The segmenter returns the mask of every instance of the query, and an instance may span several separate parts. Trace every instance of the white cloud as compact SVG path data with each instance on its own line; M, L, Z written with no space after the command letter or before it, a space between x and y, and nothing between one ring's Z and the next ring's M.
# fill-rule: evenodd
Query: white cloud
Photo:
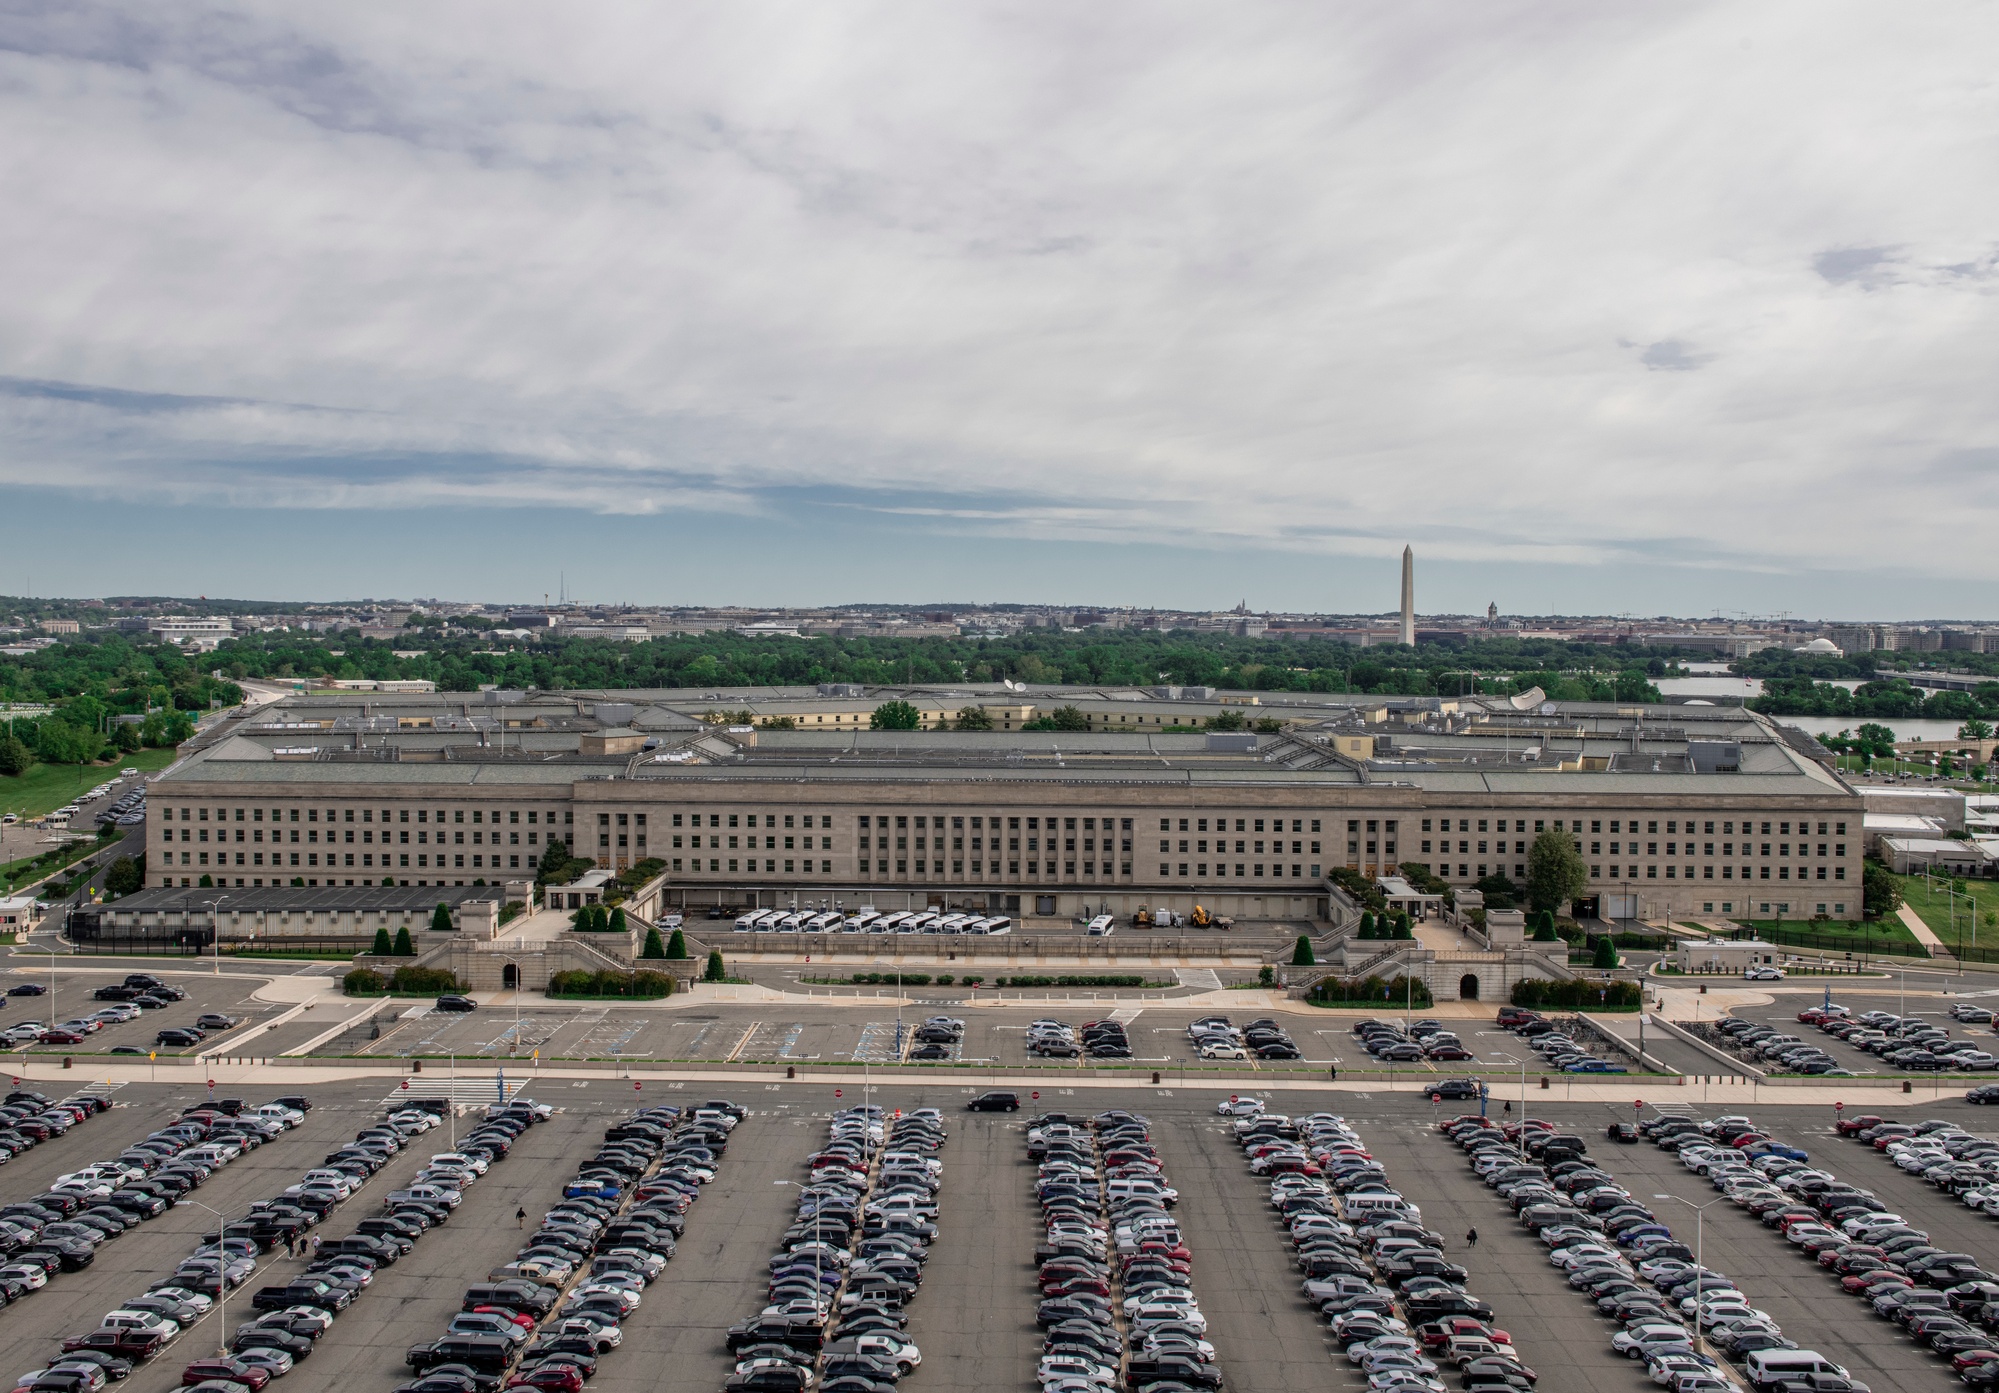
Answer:
M1999 576L1991 550L1930 545L1939 510L1975 536L1996 521L1991 491L1961 487L1995 440L1995 91L1985 62L1999 19L1989 7L1445 5L530 6L483 3L382 6L69 6L0 19L1 376L153 395L148 398L0 395L0 480L290 507L502 506L754 510L775 491L808 488L1006 535L1394 555L1404 541L1464 560L1807 567L1839 558L1969 579Z

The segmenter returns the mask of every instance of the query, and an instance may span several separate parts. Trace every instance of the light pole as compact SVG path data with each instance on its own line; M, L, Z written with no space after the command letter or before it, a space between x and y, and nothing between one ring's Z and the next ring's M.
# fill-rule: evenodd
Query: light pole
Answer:
M200 1202L189 1199L183 1199L177 1202L200 1208L214 1216L218 1221L218 1245L221 1269L218 1279L217 1312L218 1328L218 1357L226 1357L228 1353L226 1315L226 1298L229 1285L226 1271L229 1259L229 1251L227 1247L227 1221L223 1214Z
M1519 1129L1516 1136L1517 1159L1524 1165L1526 1159L1524 1150L1525 1136L1524 1122L1525 1117L1527 1061L1523 1058L1517 1060L1509 1056L1489 1056L1492 1060L1510 1065L1517 1063L1520 1067L1521 1115L1515 1124Z
M1706 1208L1723 1201L1726 1196L1698 1205L1677 1195L1665 1193L1654 1193L1654 1199L1672 1200L1694 1210L1697 1216L1697 1229L1695 1263L1696 1270L1695 1283L1694 1339L1696 1351L1705 1354L1704 1343L1704 1328L1701 1321L1702 1284L1705 1272L1703 1259L1704 1247L1704 1213Z
M207 902L211 912L211 938L214 949L213 962L213 975L219 975L220 955L220 930L218 906L229 897L224 895Z

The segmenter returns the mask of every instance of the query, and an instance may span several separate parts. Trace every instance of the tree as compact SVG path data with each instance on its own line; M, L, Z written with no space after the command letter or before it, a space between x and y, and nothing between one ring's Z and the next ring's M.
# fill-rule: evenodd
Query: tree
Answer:
M629 926L626 914L621 905L610 909L607 927L609 932L623 934L629 932Z
M1357 938L1361 940L1373 940L1376 936L1376 922L1372 912L1363 910L1357 930Z
M1237 712L1225 711L1206 719L1205 726L1209 731L1234 732L1246 730L1249 726L1248 718Z
M1510 910L1517 905L1519 889L1512 880L1501 872L1481 878L1473 885L1484 897L1485 908L1489 910Z
M1527 883L1527 895L1530 907L1550 914L1564 908L1587 889L1589 872L1575 841L1567 832L1552 828L1539 834L1529 848Z
M34 764L34 756L28 745L17 737L9 734L0 737L0 775L17 776L25 773Z
M112 733L112 747L122 753L135 753L142 748L139 731L134 724L127 722L120 722L114 725Z
M415 956L415 949L407 925L398 928L394 938L393 953L397 956Z
M917 708L906 701L896 700L882 704L873 711L870 718L871 729L879 730L912 731L920 729L921 715Z
M1559 942L1560 938L1555 926L1555 917L1552 911L1542 909L1536 916L1536 925L1533 937L1536 942Z
M394 876L384 876L381 881L382 887L393 887L397 884Z
M558 840L551 840L546 847L538 865L538 878L545 883L565 868L569 859L569 849L565 842Z
M1600 935L1596 940L1594 955L1592 961L1592 968L1600 970L1614 970L1619 964L1619 956L1611 934Z
M454 928L451 911L444 902L439 902L433 910L430 922L431 931L450 933Z
M377 956L391 956L394 952L389 933L387 927L379 927L376 931L370 953Z
M1301 934L1297 938L1292 959L1292 966L1315 966L1316 960L1310 935Z
M991 717L983 708L975 706L965 706L956 713L956 728L961 731L989 731L994 728Z
M722 954L717 950L710 950L702 980L710 982L720 982L726 980L726 970Z
M1412 921L1406 913L1399 912L1395 915L1393 938L1400 940L1410 940L1414 938Z
M1983 719L1973 718L1962 723L1957 732L1958 739L1981 740L1991 739L1993 734L1993 726Z
M95 732L75 726L59 718L50 718L41 723L36 733L35 754L50 764L76 764L81 779L81 765L95 757L102 747L102 740Z
M664 959L667 955L657 927L649 927L640 956L645 959Z
M665 957L670 960L685 960L689 957L684 936L681 929L675 928L672 932L666 948Z
M120 856L114 860L105 877L104 886L107 895L120 896L134 893L143 887L143 874L137 862L129 856Z
M209 874L204 873L199 877L198 884L198 888L214 888L214 882Z
M1862 899L1863 913L1870 918L1877 918L1895 912L1904 902L1899 883L1886 866L1876 861L1869 860L1863 863L1863 890Z

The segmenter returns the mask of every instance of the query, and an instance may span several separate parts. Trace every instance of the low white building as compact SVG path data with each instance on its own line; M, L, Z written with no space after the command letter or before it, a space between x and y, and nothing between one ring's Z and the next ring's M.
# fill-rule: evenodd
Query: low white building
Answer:
M1786 951L1779 946L1753 939L1735 940L1711 939L1704 941L1685 941L1677 948L1677 964L1683 972L1722 971L1739 971L1752 966L1778 964Z
M1988 876L1999 866L1999 857L1987 843L1946 838L1906 838L1884 837L1879 844L1882 857L1897 874L1911 874L1929 870L1963 876Z

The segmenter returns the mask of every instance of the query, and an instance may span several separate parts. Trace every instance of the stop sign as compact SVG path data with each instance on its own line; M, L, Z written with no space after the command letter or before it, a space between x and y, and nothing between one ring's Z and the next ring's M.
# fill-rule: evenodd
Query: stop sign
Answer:
M1231 1093L1229 1101L1232 1103L1238 1101L1238 1095Z
M1843 1111L1844 1103L1837 1101L1833 1105L1836 1111Z
M410 1088L409 1082L406 1080L400 1084L400 1088L406 1091Z
M842 1090L836 1088L834 1095L837 1098L843 1097Z
M1642 1110L1644 1105L1642 1100L1634 1100L1634 1110Z
M1040 1095L1039 1095L1038 1091L1032 1091L1030 1095L1031 1100L1038 1101Z
M634 1088L636 1092L642 1090L642 1082L640 1081L634 1080Z

